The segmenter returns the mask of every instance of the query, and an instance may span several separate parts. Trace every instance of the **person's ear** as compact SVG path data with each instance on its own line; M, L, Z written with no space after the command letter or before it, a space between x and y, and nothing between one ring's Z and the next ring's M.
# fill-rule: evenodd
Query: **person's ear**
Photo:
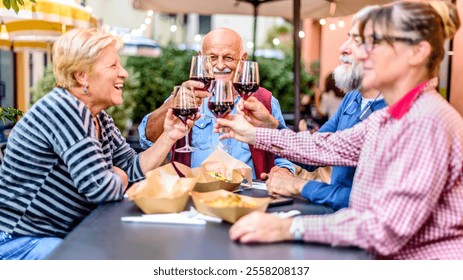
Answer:
M88 78L87 74L82 71L77 71L79 72L74 73L74 77L77 82L82 86L88 86Z
M425 41L421 41L416 45L413 46L409 60L410 65L426 65L430 57L432 51L432 47L429 42Z
M241 57L241 60L247 60L248 55L245 51Z

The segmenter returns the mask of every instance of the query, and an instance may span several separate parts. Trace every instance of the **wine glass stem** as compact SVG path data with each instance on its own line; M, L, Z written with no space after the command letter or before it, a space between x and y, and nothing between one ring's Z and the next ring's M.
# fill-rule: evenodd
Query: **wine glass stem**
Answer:
M189 142L189 132L188 130L185 136L185 143L186 141L185 146L185 147L189 148L190 147Z
M206 103L204 98L202 101L202 117L206 117Z

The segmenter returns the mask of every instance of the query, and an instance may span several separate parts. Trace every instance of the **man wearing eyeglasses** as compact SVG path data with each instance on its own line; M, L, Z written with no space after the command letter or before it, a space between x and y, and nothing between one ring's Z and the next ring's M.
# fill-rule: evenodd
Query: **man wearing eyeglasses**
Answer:
M349 37L340 49L341 54L340 58L341 64L334 70L334 76L337 86L344 91L349 93L343 98L340 106L335 114L319 129L317 133L340 131L351 127L364 120L374 111L384 108L386 104L378 91L373 89L365 89L359 90L363 76L362 67L355 62L353 57L352 48L357 44L359 38L358 29L358 21L374 7L366 7L357 13L352 22L352 27L349 33ZM314 203L327 205L335 210L348 207L350 194L355 171L355 167L335 166L332 169L331 179L330 183L313 180L307 180L300 177L288 176L276 167L271 170L270 174L263 177L268 178L266 184L270 193L278 194L286 196L299 195ZM253 113L257 111L262 114L262 110L258 104L252 104L254 100L250 99L243 104L247 110ZM317 167L301 165L308 171L314 171ZM257 116L253 115L255 118L263 120L264 116Z
M233 30L226 28L220 28L211 31L204 37L201 54L211 56L211 60L214 68L214 78L217 80L232 80L234 74L240 60L247 60L247 54L243 48L243 43L239 34ZM262 173L268 173L273 166L277 166L281 168L286 175L293 176L295 169L293 164L289 161L282 158L276 157L271 153L256 150L247 144L229 138L225 144L229 147L227 152L235 158L249 165L253 170L253 178L260 178ZM213 152L213 148L218 142L218 135L212 131L215 123L214 118L202 117L196 120L191 132L191 145L199 149L191 153L183 154L176 153L175 160L192 167L199 167L208 156ZM168 99L161 107L144 117L138 129L142 148L147 148L152 145L163 131L163 122L166 112L171 106L171 100ZM286 127L278 100L267 90L261 87L254 94L264 106L272 112L272 116L277 120L281 126ZM205 86L199 81L188 80L182 84L195 87L195 93L196 97L203 98L202 102L207 102L208 92L201 90ZM212 114L206 106L201 106L206 116L212 116ZM235 105L241 99L235 91ZM236 106L234 106L232 113L236 112Z

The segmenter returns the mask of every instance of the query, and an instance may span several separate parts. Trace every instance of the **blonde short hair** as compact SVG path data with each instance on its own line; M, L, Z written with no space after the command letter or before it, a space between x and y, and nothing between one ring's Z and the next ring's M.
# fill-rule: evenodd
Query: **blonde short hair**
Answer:
M67 89L77 86L80 86L75 77L76 72L83 72L89 75L91 75L94 66L101 52L108 46L114 44L118 48L122 45L121 41L117 38L109 33L93 28L91 29L74 29L64 34L54 43L53 50L53 70L55 77L57 86Z

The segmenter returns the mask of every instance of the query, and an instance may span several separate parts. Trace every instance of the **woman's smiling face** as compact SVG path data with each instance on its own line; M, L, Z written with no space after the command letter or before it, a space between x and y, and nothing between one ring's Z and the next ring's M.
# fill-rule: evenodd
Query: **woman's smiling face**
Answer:
M111 106L120 105L123 103L122 94L122 88L125 80L128 76L127 72L121 65L117 50L114 44L113 44L106 47L100 54L93 68L92 72L88 77L88 85L89 95L93 96L92 105L99 105L98 107L107 108Z

